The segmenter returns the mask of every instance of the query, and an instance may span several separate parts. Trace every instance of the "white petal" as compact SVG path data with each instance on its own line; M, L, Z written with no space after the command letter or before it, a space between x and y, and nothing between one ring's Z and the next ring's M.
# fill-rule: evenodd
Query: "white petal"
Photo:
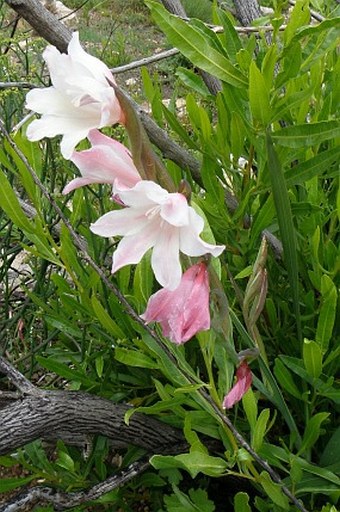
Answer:
M188 225L189 221L189 207L186 199L184 195L179 193L170 193L167 198L162 205L160 214L162 218L172 225L175 226L181 226Z
M176 289L179 286L182 274L179 256L179 233L178 228L168 225L164 225L161 232L160 232L154 247L151 260L152 269L158 282L165 288L172 290Z
M132 235L148 227L153 228L144 216L144 211L130 208L125 208L109 212L105 214L90 226L91 231L103 237L120 236Z
M139 182L134 187L127 191L124 191L120 194L123 201L126 205L134 207L138 207L151 208L157 206L161 202L167 197L169 193L157 184L151 181L143 180Z
M60 149L62 156L66 159L70 159L72 155L77 144L87 136L88 130L86 129L82 131L81 130L68 133L64 134L61 141L60 145Z
M180 228L180 250L185 254L192 257L199 256L209 253L216 257L220 255L226 247L224 246L219 246L210 244L202 240L199 236L203 228L203 219L190 207L189 213L190 223L188 226L184 226Z
M112 273L129 264L137 264L148 250L155 244L155 233L147 228L134 235L126 236L122 239L113 255L113 260Z
M81 63L85 67L90 70L94 77L98 77L98 75L103 75L108 77L111 81L115 83L112 74L106 65L101 61L95 57L88 54L82 47L79 42L79 36L78 32L74 32L71 40L68 46L68 54L73 59Z
M69 101L65 95L58 91L53 87L49 87L44 89L34 89L28 92L26 96L26 108L30 110L34 111L40 114L54 113L69 112L70 105Z

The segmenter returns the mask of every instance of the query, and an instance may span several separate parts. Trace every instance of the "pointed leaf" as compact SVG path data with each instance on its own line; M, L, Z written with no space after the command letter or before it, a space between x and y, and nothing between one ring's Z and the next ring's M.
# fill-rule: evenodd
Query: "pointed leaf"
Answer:
M233 66L227 58L214 48L202 31L168 12L160 3L150 0L145 0L146 5L150 8L153 17L160 28L165 33L171 44L179 49L183 55L189 59L194 65L220 79L237 87L246 87L247 81L243 74L235 67Z
M283 173L280 163L269 134L267 134L267 147L269 172L271 180L274 200L280 232L281 239L283 246L285 263L287 268L296 318L298 336L301 337L301 324L299 300L298 277L298 264L296 236L293 221L291 206Z

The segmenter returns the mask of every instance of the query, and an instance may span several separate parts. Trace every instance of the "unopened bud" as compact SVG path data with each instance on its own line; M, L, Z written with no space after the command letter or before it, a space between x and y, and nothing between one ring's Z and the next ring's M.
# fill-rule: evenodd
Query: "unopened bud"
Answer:
M180 193L185 196L188 202L189 203L191 199L191 194L192 192L191 187L187 180L183 179L182 179L179 185L178 189L178 193Z

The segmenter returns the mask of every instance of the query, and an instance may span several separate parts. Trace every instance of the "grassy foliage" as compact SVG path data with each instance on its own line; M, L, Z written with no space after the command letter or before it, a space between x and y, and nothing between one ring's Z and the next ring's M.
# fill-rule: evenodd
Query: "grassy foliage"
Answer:
M80 259L69 233L48 201L34 185L26 167L5 141L0 147L0 312L0 340L2 349L21 370L41 385L85 390L115 401L128 401L142 411L183 429L191 448L188 454L152 457L153 470L143 475L137 483L113 492L97 502L98 510L132 510L143 487L151 510L172 512L202 510L269 511L296 510L266 472L260 472L251 456L238 444L196 390L206 388L219 406L233 382L234 366L230 353L256 347L261 354L251 362L255 385L228 415L250 443L252 448L272 465L309 511L335 512L340 495L339 426L340 389L338 380L340 355L339 299L340 272L339 233L340 96L338 43L340 9L332 2L310 2L313 9L321 9L328 19L310 27L307 5L299 1L288 15L286 30L278 31L284 20L281 2L275 2L272 38L237 35L231 17L215 7L212 18L226 30L217 36L197 21L188 24L166 13L158 2L146 1L154 20L191 64L177 70L177 86L185 92L185 117L178 117L174 104L164 107L160 85L144 70L144 88L157 120L201 162L201 184L195 183L188 170L166 161L168 169L177 184L185 177L192 185L194 202L203 210L215 241L228 246L216 270L227 298L221 305L218 288L212 291L213 327L179 348L163 340L178 362L175 367L160 348L122 309L120 304L90 266ZM113 207L106 186L91 186L66 198L60 192L76 169L60 158L56 140L30 144L21 129L13 136L17 145L78 232L85 238L90 255L104 268L109 270L113 244L90 233L89 224ZM115 471L107 441L97 438L87 461L77 449L58 444L52 462L38 441L0 460L4 468L19 463L29 472L28 478L0 482L0 492L24 485L32 478L72 491L105 479ZM11 40L11 52L7 52L5 40L1 42L1 81L20 80L48 84L38 57L43 42L37 41L32 51ZM122 269L112 279L140 314L155 286L147 258L136 266ZM123 28L107 39L105 58L111 66L129 60L135 26L126 33ZM2 91L1 116L9 130L22 118L24 92ZM90 1L86 6L88 23L81 33L100 50L102 36L94 29L93 14L107 6ZM195 69L196 65L222 79L223 90L213 98ZM259 266L259 251L268 276L268 290L264 302L256 285ZM148 10L138 2L130 1L126 17L150 20ZM219 454L208 454L204 435L221 441ZM32 204L38 214L32 219L21 209L18 196ZM225 203L226 190L238 198L235 211L228 210ZM140 456L133 447L122 455L124 466ZM267 259L260 241L264 230L270 233ZM112 56L114 47L118 49L117 61ZM223 490L235 486L235 493ZM197 384L188 384L187 375Z

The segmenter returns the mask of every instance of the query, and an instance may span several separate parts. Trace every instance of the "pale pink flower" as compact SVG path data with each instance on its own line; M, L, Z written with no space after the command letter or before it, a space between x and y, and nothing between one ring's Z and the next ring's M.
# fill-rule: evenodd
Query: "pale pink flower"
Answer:
M241 400L241 399L251 386L252 382L252 374L249 366L246 361L242 361L236 371L236 382L229 392L224 398L222 405L223 409L229 409L233 407L235 403Z
M209 295L209 280L207 268L204 263L198 263L187 270L183 275L179 286L174 290L161 289L150 297L145 313L141 316L146 323L159 322L162 327L163 335L167 337L177 344L181 344L187 341L200 331L207 330L210 328Z
M127 148L122 144L104 135L97 130L91 130L88 137L92 145L91 149L73 153L70 160L77 166L81 173L82 177L75 178L64 188L63 193L66 194L79 187L90 184L99 183L106 183L111 184L116 188L124 189L133 187L141 178L134 164L131 156Z
M91 230L98 235L106 237L119 236L123 237L113 255L112 273L127 265L138 263L149 249L153 248L151 259L151 265L157 280L163 287L172 290L176 289L180 284L182 273L179 255L180 251L189 256L199 256L209 253L215 256L220 256L225 246L218 246L206 243L199 236L204 226L203 220L188 203L184 195L180 193L170 193L152 181L142 180L129 190L118 191L120 198L127 208L109 212L100 218L91 226Z
M40 119L34 121L27 127L27 136L29 140L36 141L46 137L53 137L57 135L63 135L61 143L61 153L66 159L70 158L74 149L79 142L86 137L91 129L112 125L122 120L124 116L114 91L107 80L114 82L112 74L106 65L98 59L86 53L80 45L78 32L74 32L68 47L68 54L62 54L53 46L48 46L43 53L43 57L48 67L53 85L47 88L31 90L26 97L26 107L42 115Z

